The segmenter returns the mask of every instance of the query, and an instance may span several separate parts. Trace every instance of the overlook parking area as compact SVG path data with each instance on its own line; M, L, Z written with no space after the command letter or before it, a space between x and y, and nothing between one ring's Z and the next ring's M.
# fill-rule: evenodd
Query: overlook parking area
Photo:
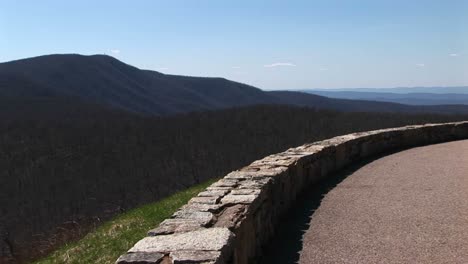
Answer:
M468 140L463 140L415 148L393 154L376 160L355 171L324 196L319 207L312 215L309 228L303 236L303 242L299 263L468 263Z

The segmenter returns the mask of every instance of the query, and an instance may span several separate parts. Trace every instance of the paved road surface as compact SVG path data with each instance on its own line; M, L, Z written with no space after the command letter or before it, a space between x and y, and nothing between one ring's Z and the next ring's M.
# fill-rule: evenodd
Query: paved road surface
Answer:
M326 195L312 217L309 229L304 236L303 247L300 257L300 264L317 263L468 263L468 140L416 148L394 154L377 160L357 170Z

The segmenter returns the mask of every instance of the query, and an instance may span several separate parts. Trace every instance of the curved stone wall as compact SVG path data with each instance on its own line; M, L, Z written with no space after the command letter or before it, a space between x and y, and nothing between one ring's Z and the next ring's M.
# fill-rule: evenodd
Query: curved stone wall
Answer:
M296 198L306 187L351 163L390 151L430 144L468 138L468 122L458 122L459 123L434 124L379 130L345 135L305 145L263 158L242 169L230 173L193 198L170 218L165 220L156 228L148 232L148 236L139 241L125 254L118 259L116 263L232 263L241 264L254 262L262 251L262 247L273 236L282 216L294 202Z

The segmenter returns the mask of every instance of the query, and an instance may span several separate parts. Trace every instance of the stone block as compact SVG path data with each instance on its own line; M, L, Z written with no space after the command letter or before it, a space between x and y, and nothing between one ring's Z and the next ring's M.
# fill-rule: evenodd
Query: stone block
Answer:
M204 226L211 222L212 221L214 217L213 213L209 212L204 212L200 211L183 209L178 211L173 214L174 219L187 219L194 220L198 221Z
M264 189L267 185L273 181L272 178L254 178L256 179L249 180L245 180L240 182L238 187L236 188L239 189Z
M232 179L222 179L212 184L211 187L233 187L237 186L238 182L238 180Z
M252 194L255 195L259 195L261 191L260 189L234 189L229 193L232 195L248 195Z
M221 252L219 251L194 251L190 250L192 251L178 251L172 252L171 251L170 256L174 264L200 263L223 263L221 256Z
M218 189L216 190L206 190L202 192L201 192L196 196L203 197L219 197L223 196L230 191L228 190L230 189Z
M198 197L198 196L189 200L189 203L193 203L208 204L217 204L221 198L221 197L216 196L208 197Z
M181 210L195 210L203 212L213 212L211 213L217 212L221 209L222 205L223 204L212 204L194 203L190 203L181 207Z
M211 191L224 190L228 191L232 189L234 187L218 186L210 186L206 188L207 191Z
M178 219L170 218L172 219L167 219L160 223L158 227L148 231L148 236L152 236L169 234L186 232L193 231L200 229L204 227L203 222L192 219Z
M128 253L121 256L120 256L116 262L116 264L159 264L163 260L164 256L165 255L157 252L131 252L133 253Z
M182 251L221 251L226 250L231 246L234 235L228 228L205 228L199 230L183 233L167 235L163 235L148 237L145 238L136 243L128 252L158 252L160 253Z
M251 194L247 195L232 195L230 194L226 196L221 200L222 205L223 204L252 204L258 196L258 195Z
M226 227L232 230L232 229L236 228L238 224L246 215L248 207L248 205L239 204L235 204L237 205L230 206L225 209L218 217L217 221L214 226L215 227Z

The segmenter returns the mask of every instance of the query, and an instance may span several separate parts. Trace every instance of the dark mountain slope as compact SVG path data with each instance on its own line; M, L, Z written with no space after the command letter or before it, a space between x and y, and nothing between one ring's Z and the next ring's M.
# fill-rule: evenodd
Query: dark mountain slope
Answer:
M158 72L141 70L121 62L114 58L102 55L87 56L77 55L48 55L39 57L14 61L0 64L0 96L21 97L43 96L48 97L77 97L88 101L107 105L137 112L151 114L168 114L209 109L213 109L264 103L273 103L275 100L257 88L219 78L198 78L166 75Z
M393 103L335 99L298 92L265 92L254 87L220 78L195 77L168 75L153 71L139 69L124 63L112 57L101 55L85 56L84 55L50 55L8 62L0 64L0 97L19 98L75 98L84 102L122 109L131 112L155 115L165 115L195 111L210 110L262 104L285 104L343 111L376 112L401 112L416 113L423 112L446 113L468 113L468 106L438 106L416 107Z

